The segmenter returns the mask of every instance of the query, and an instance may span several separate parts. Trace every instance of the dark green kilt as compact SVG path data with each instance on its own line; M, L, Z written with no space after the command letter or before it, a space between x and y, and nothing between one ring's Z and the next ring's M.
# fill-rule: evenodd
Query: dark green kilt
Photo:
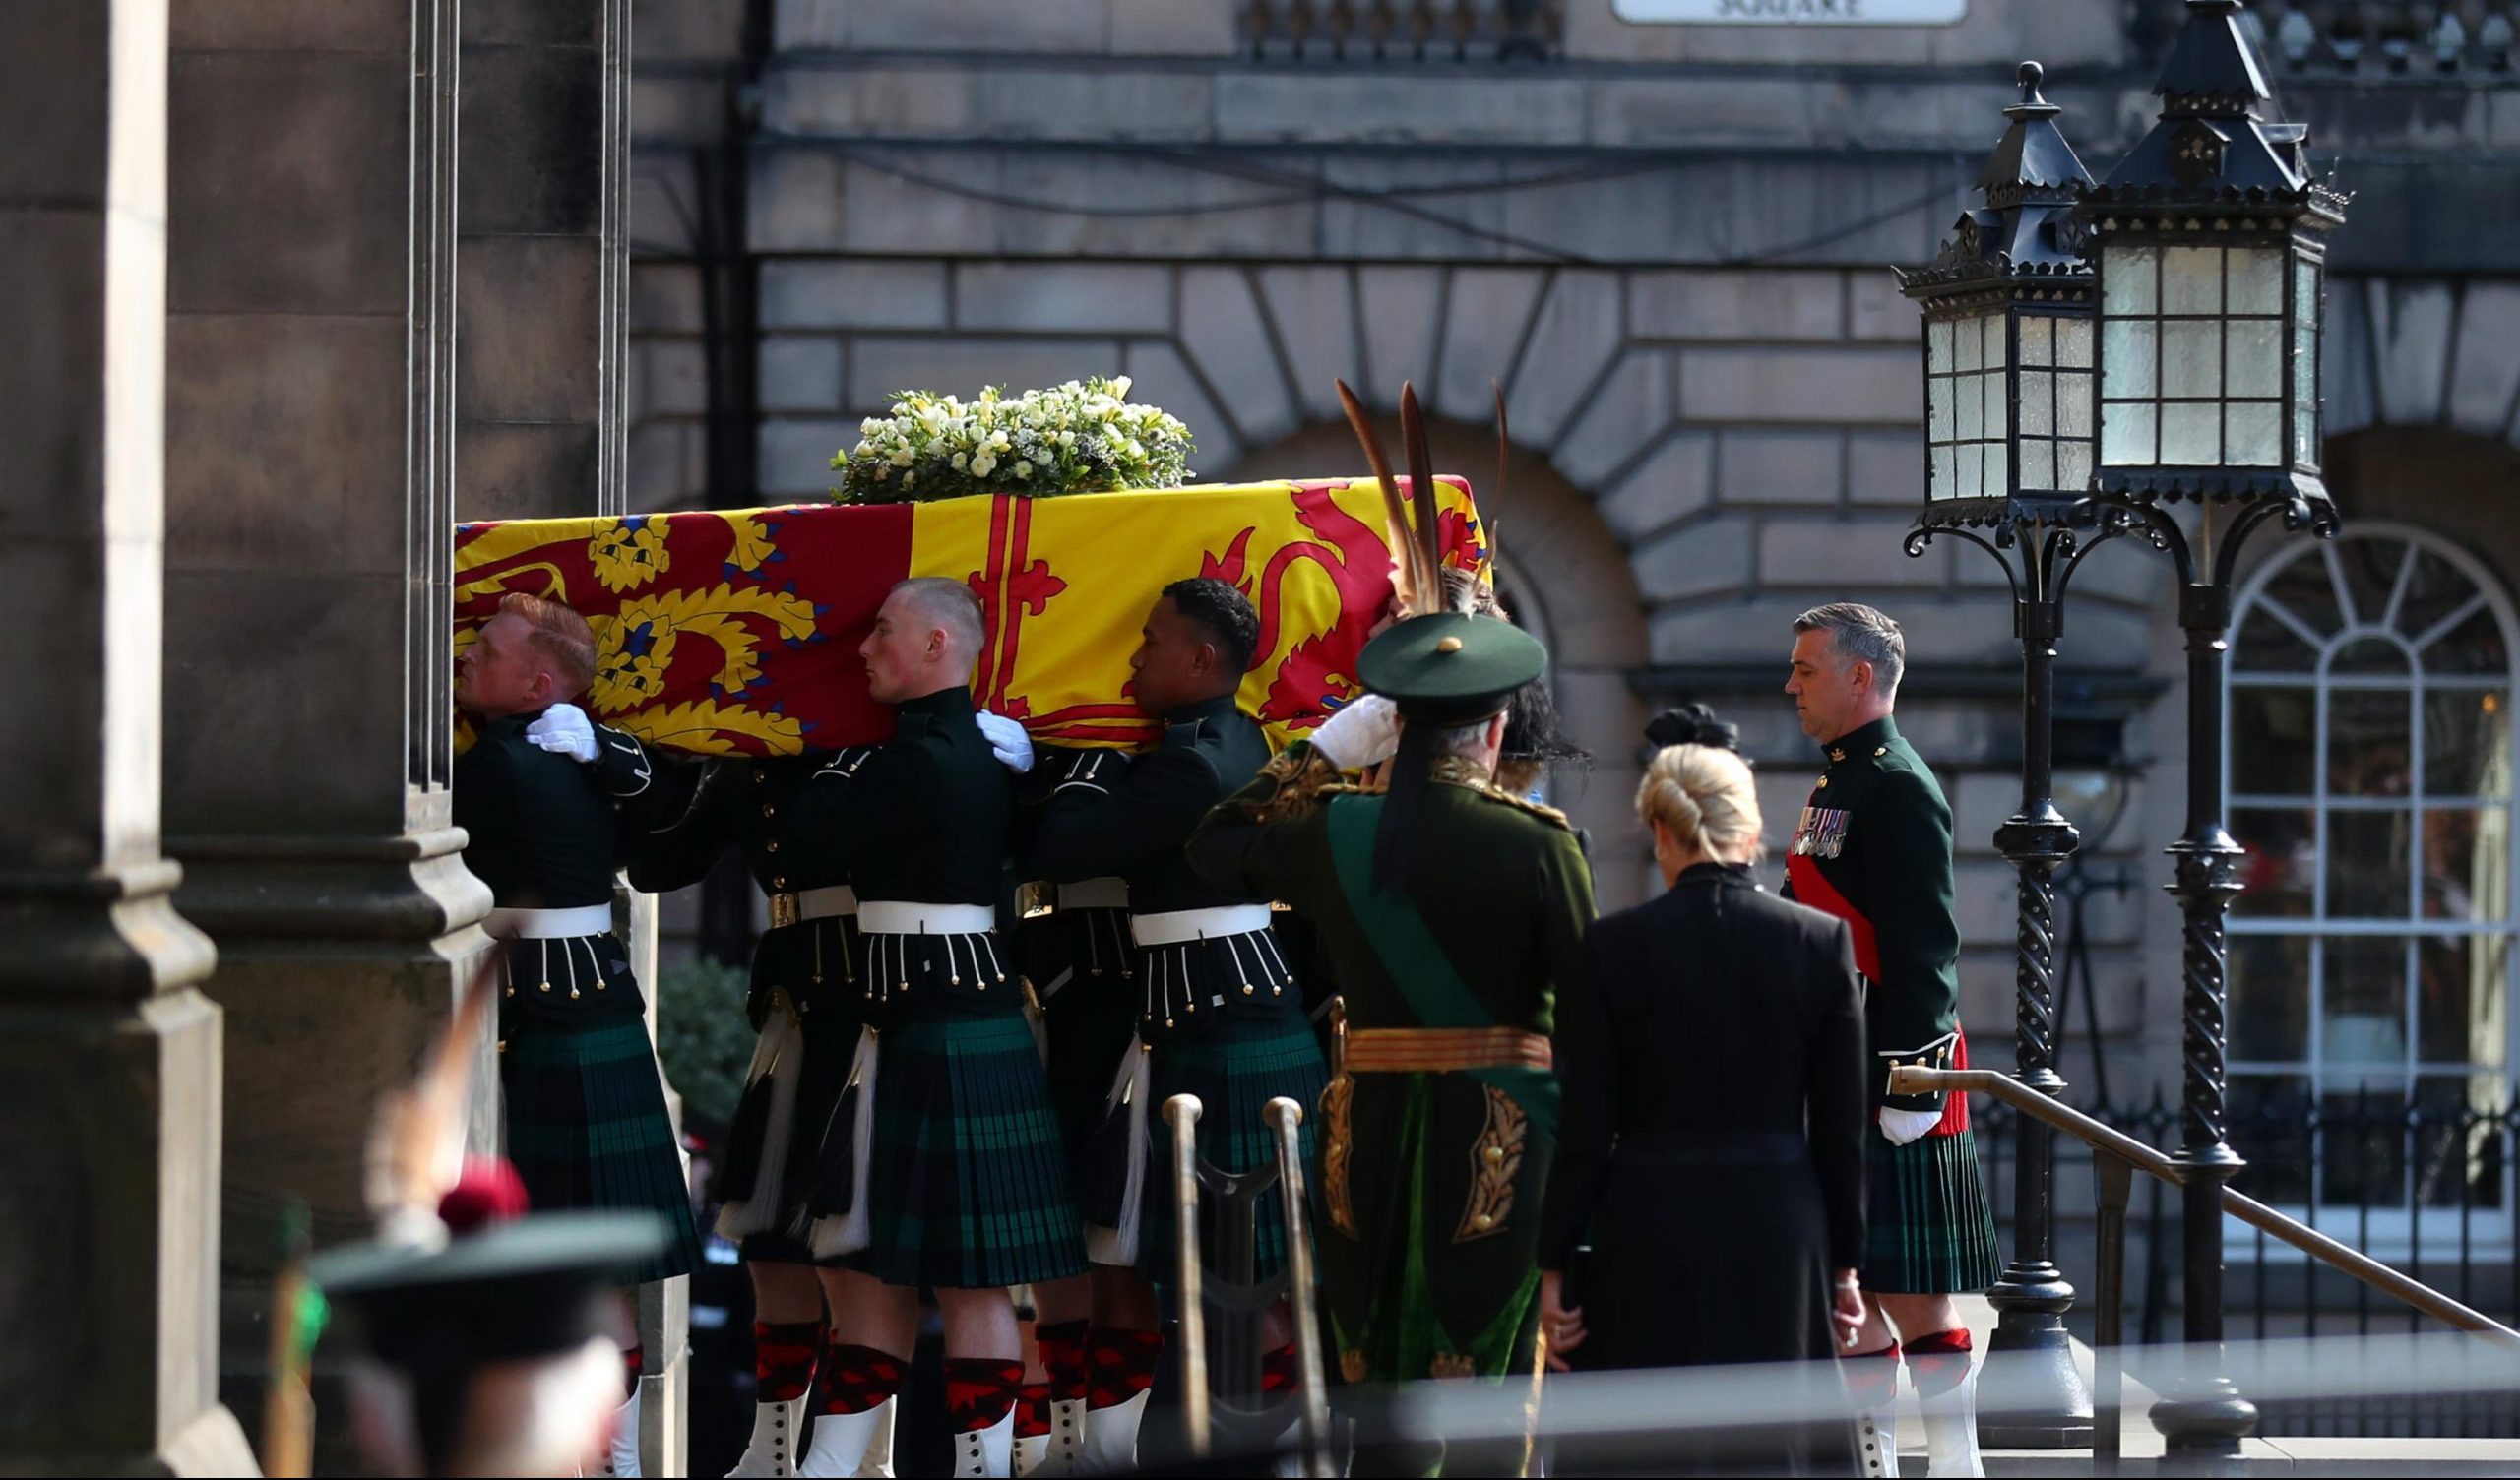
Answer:
M2000 1258L1972 1131L1922 1138L1895 1147L1875 1131L1865 1136L1868 1195L1867 1249L1861 1276L1864 1289L1895 1294L1972 1293L1991 1285L2000 1271Z
M698 1236L653 1046L641 1018L612 1018L583 1027L521 1017L507 1026L500 1058L507 1154L525 1184L533 1210L612 1209L652 1211L663 1221L668 1233L666 1247L635 1276L642 1283L690 1272L699 1263Z
M1072 1164L1082 1153L1102 1119L1105 1099L1119 1064L1135 1032L1143 995L1138 974L1139 952L1128 936L1128 913L1122 908L1066 909L1026 923L1024 967L1041 998L1049 1088Z
M1198 1033L1176 1035L1150 1051L1149 1151L1143 1195L1138 1268L1150 1281L1168 1286L1175 1278L1173 1140L1162 1108L1174 1094L1192 1093L1203 1105L1196 1133L1200 1157L1221 1171L1243 1172L1276 1163L1278 1138L1263 1112L1270 1099L1288 1096L1303 1108L1300 1139L1308 1182L1317 1164L1317 1121L1328 1071L1310 1024L1295 1003L1267 1017L1221 1016L1203 1024ZM1265 1279L1285 1261L1287 1244L1283 1198L1275 1188L1257 1201L1252 1280ZM1200 1238L1205 1267L1228 1279L1243 1277L1224 1264L1218 1222L1219 1199L1202 1197Z
M949 1288L992 1288L1051 1280L1085 1272L1083 1234L1070 1187L1064 1143L1029 1020L1021 1012L963 1012L947 1008L892 1017L881 1034L872 1141L869 1246L848 1263L891 1284Z

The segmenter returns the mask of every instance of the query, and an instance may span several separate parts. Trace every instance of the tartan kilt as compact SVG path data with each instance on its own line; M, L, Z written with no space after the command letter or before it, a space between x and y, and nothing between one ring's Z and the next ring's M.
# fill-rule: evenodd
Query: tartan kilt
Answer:
M799 1024L803 1050L798 1062L773 1072L792 1074L796 1081L790 1123L779 1141L785 1144L785 1158L775 1174L780 1193L779 1205L766 1231L750 1233L737 1240L739 1256L745 1263L816 1264L810 1248L808 1202L814 1191L826 1135L847 1133L847 1128L833 1126L833 1117L847 1084L853 1051L863 1022L842 992L813 993ZM780 1021L775 1016L764 1031L776 1031Z
M1329 1074L1310 1022L1292 1003L1287 1010L1264 1017L1221 1016L1195 1033L1171 1037L1149 1052L1149 1152L1143 1193L1138 1269L1150 1282L1168 1287L1177 1280L1172 1130L1162 1109L1175 1094L1192 1093L1203 1105L1196 1133L1199 1157L1223 1172L1240 1172L1277 1164L1278 1140L1263 1111L1270 1100L1284 1095L1304 1108L1299 1137L1307 1182L1316 1180L1319 1104ZM1273 1188L1255 1202L1253 1281L1272 1276L1286 1261L1287 1233L1282 1190ZM1223 1267L1219 1228L1220 1201L1211 1194L1202 1196L1200 1236L1203 1264L1215 1277L1239 1281L1239 1272Z
M1086 1271L1083 1232L1072 1194L1063 1139L1030 1022L1023 1014L946 1013L901 1017L882 1032L875 1093L868 1247L847 1263L886 1283L936 1288L996 1288L1062 1278Z
M685 1175L665 1104L654 1048L642 1018L628 1016L578 1027L523 1017L509 1024L499 1058L507 1156L520 1174L535 1211L569 1209L644 1210L657 1214L668 1231L665 1248L634 1275L638 1284L689 1273L699 1264L699 1247Z
M1867 1244L1861 1278L1865 1290L1901 1294L1945 1294L1981 1291L1993 1283L2000 1272L2000 1257L1972 1131L1952 1135L1923 1137L1898 1147L1874 1131L1866 1136Z
M1064 911L1027 923L1024 965L1041 997L1049 1086L1071 1163L1081 1157L1103 1117L1105 1099L1115 1072L1135 1035L1143 995L1139 978L1140 953L1129 939L1126 910L1093 908Z

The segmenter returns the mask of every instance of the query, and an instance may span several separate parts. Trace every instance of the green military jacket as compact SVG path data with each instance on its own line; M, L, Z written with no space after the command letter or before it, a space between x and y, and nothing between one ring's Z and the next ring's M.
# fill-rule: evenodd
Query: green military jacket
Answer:
M1370 890L1370 834L1384 798L1354 786L1300 741L1208 816L1189 843L1189 862L1218 889L1288 903L1313 924L1344 998L1349 1030L1487 1027L1544 1038L1552 1029L1556 991L1575 982L1594 907L1591 870L1563 817L1504 793L1458 762L1440 760L1420 806L1407 901L1423 925L1419 954L1439 952L1441 962L1397 981L1385 958L1393 937L1362 916L1389 919L1389 905L1350 893ZM1553 1139L1556 1081L1545 1068L1513 1071L1339 1072L1322 1101L1323 1162L1317 1186L1322 1286L1348 1382L1528 1373L1535 1326L1536 1246Z
M1788 855L1787 896L1847 920L1854 935L1858 966L1866 981L1865 1008L1876 1106L1910 1111L1939 1108L1941 1095L1888 1095L1888 1070L1895 1063L1945 1069L1965 1060L1959 1023L1957 963L1960 940L1954 909L1952 810L1930 770L1886 715L1824 746L1828 763L1797 822Z

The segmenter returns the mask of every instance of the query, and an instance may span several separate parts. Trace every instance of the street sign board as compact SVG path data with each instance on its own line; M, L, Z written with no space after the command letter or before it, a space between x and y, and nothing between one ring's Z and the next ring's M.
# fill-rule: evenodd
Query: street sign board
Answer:
M1938 26L1955 24L1965 18L1969 0L1613 0L1613 13L1621 20L1638 24L1700 25L1902 26Z

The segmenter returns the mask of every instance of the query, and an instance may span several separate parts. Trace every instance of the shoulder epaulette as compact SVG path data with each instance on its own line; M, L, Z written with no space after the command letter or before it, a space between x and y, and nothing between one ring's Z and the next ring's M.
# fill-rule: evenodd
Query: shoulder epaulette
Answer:
M1574 826L1568 816L1560 810L1491 785L1482 789L1482 794L1491 799L1538 818L1564 831L1573 832Z

